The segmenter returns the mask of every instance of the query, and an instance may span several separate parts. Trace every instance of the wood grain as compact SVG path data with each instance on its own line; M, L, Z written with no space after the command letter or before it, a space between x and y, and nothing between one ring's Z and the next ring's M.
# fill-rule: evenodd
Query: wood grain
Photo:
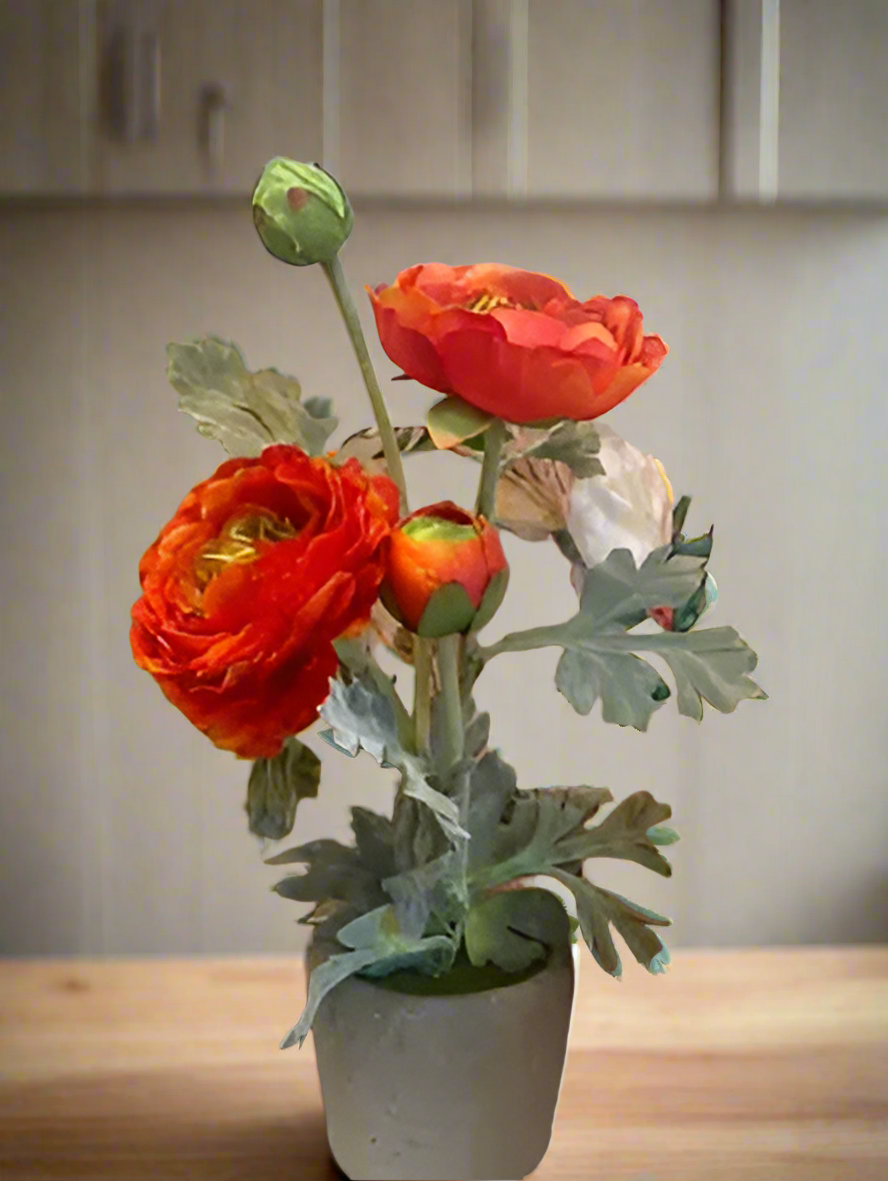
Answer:
M581 1181L617 1178L695 1181L876 1181L888 1175L888 948L823 949L683 953L665 979L634 972L619 986L590 968L583 973L570 1060L553 1148L536 1181ZM312 1049L280 1054L275 1045L300 1008L304 984L298 960L271 958L246 960L8 961L0 966L0 1176L25 1181L47 1178L218 1181L336 1181L328 1156Z

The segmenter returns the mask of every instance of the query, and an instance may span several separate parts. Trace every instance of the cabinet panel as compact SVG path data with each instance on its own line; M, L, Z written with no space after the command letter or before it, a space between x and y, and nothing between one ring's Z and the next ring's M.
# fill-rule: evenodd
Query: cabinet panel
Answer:
M62 194L83 192L88 172L85 132L85 95L81 88L81 78L87 76L89 61L87 32L92 5L74 0L0 0L0 194Z
M471 4L463 0L341 0L328 8L329 37L337 51L338 86L327 85L328 101L337 108L326 112L329 137L327 163L353 195L450 197L468 195L471 190Z
M322 0L101 0L98 31L101 67L101 116L97 130L98 188L105 194L249 193L267 159L276 154L319 160L322 131ZM156 94L151 72L155 67L159 75Z
M717 195L719 166L720 14L717 0L575 0L529 0L528 52L528 192L530 196L653 199L711 199Z
M885 199L888 195L888 2L880 0L780 0L779 121L778 195L789 198Z

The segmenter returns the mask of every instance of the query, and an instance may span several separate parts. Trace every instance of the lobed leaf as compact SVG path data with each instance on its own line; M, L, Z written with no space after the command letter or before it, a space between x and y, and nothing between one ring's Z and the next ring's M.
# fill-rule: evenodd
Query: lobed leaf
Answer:
M723 712L731 712L742 699L764 699L766 695L749 674L756 668L757 656L732 627L654 634L628 634L654 607L684 607L705 589L711 535L685 547L666 546L654 551L638 569L629 550L617 550L585 573L579 612L565 623L514 633L481 652L485 661L502 652L556 646L565 649L556 673L556 685L578 713L587 714L600 699L604 720L646 731L653 714L671 693L663 678L636 653L649 652L662 657L675 677L679 712L701 720L704 700Z
M562 839L557 846L558 853L566 861L582 861L598 857L610 857L636 862L664 876L671 876L672 870L670 863L658 850L649 833L658 823L671 817L673 811L669 805L658 802L648 791L638 791L626 798L598 825Z
M569 945L571 934L570 920L563 903L551 891L539 888L505 890L486 896L469 911L466 922L465 937L467 955L477 968L491 962L509 973L521 972L548 955L550 948Z
M321 761L311 749L296 737L287 739L280 753L272 758L257 759L253 764L248 781L247 808L250 832L271 840L279 840L289 835L294 825L298 803L303 799L317 797L321 774Z
M286 899L299 902L324 902L331 900L353 904L363 910L370 910L382 903L385 897L377 875L363 863L357 849L326 839L311 842L269 858L266 863L270 865L303 864L308 868L303 873L285 877L273 887L274 891Z
M460 825L458 810L455 802L431 785L431 769L426 760L409 749L409 719L405 713L402 717L393 699L394 692L387 678L382 678L389 688L366 672L362 672L347 683L338 677L331 682L330 694L320 711L321 716L331 727L331 734L321 736L352 758L363 748L382 766L396 768L402 776L402 793L426 806L435 816L443 831L454 841L466 839L467 835Z
M600 449L600 436L592 421L560 420L547 427L512 427L513 440L505 451L507 460L526 459L555 461L565 464L577 478L587 478L604 474L604 468L598 457Z
M490 840L488 859L479 862L469 878L476 890L484 890L506 884L522 877L547 873L552 865L568 863L576 859L560 854L559 842L586 831L586 825L596 814L600 807L613 799L609 789L582 785L519 792L508 815L503 819Z
M605 722L647 730L651 717L670 696L669 687L652 666L632 653L603 653L567 649L563 652L556 669L556 687L579 714L588 715L598 700L602 701L602 717Z
M394 836L394 828L390 820L363 807L357 806L352 808L352 828L355 834L356 846L362 863L373 871L381 879L392 876L396 871Z
M418 937L425 932L432 917L443 930L460 930L468 905L468 894L462 870L462 858L459 852L451 850L432 861L391 877L383 882L383 888L393 901L401 928L407 934Z
M611 925L618 931L637 960L653 974L663 973L670 960L669 950L652 927L671 925L671 920L633 903L621 896L597 886L578 876L557 869L551 874L572 892L576 900L581 931L584 939L597 962L607 972L616 977L622 976L622 963L610 930Z
M332 404L327 399L312 399L302 404L300 382L271 368L253 372L248 369L242 353L233 343L211 336L192 343L171 343L167 348L169 381L180 395L179 408L196 420L200 434L219 440L231 456L255 457L271 443L294 444L310 455L323 455L329 437L339 423L331 414Z
M344 926L337 934L341 944L350 950L331 955L311 970L307 1003L299 1021L282 1040L281 1049L303 1044L321 1004L326 996L343 981L359 973L373 977L381 977L407 968L433 976L443 974L452 966L456 951L454 941L441 935L425 938L411 937L402 930L393 905L383 905Z

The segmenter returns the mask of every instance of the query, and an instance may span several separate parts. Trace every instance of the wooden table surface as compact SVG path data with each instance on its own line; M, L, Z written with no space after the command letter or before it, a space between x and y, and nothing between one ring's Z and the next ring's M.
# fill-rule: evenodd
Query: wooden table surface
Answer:
M631 1177L638 1181L752 1181L886 1181L888 1177L888 948L824 949L678 953L667 977L652 978L638 969L618 985L585 962L572 1047L554 1145L536 1181L589 1181ZM275 1045L300 1010L303 985L298 959L269 958L112 961L8 961L0 963L0 1177L205 1181L336 1181L328 1156L312 1049L280 1053Z

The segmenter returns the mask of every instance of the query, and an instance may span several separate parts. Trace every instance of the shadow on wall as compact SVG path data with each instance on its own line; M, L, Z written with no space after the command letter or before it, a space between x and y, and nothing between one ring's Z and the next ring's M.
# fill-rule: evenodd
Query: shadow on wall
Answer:
M846 943L888 943L888 874L880 874L873 879L859 892L857 904L846 909Z

